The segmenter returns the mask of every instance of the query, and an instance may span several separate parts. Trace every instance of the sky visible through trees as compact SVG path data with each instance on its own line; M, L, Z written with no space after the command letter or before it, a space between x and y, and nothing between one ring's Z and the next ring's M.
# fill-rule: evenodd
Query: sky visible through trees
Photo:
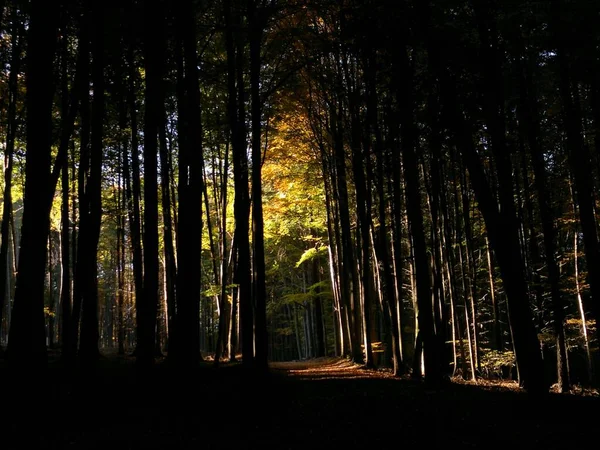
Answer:
M56 354L66 366L93 366L105 355L134 355L137 367L146 369L163 359L189 371L202 362L216 366L235 362L264 376L273 362L338 356L367 368L384 368L396 377L410 376L436 388L451 379L510 379L529 393L568 392L575 386L597 386L599 370L600 250L597 215L600 179L600 3L586 0L528 1L240 0L122 1L80 0L0 1L0 148L3 157L0 244L0 350L9 367L43 369Z

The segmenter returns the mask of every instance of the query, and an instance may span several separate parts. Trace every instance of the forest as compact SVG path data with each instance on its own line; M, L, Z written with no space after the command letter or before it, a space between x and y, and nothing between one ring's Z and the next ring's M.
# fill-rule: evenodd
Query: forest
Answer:
M599 373L600 257L599 226L600 160L600 3L592 0L178 0L0 0L0 150L2 154L0 254L0 359L6 367L36 371L58 358L67 366L93 365L108 355L132 355L138 368L152 368L160 359L181 368L236 363L259 374L278 362L334 357L439 387L450 380L514 380L527 393L568 392L576 386L597 386Z

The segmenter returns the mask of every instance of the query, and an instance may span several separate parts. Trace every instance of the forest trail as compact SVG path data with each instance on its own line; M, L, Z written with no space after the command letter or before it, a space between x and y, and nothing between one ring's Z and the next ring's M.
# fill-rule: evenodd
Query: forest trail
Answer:
M272 364L270 374L264 377L251 376L238 365L224 364L216 370L207 362L191 373L174 373L165 364L158 364L151 374L141 377L135 373L132 358L107 358L93 371L81 372L66 379L60 367L51 367L45 374L32 374L29 391L8 390L0 405L0 424L3 434L2 449L170 449L315 449L319 448L372 449L408 446L456 448L576 448L586 443L586 435L597 426L600 397L550 394L547 398L537 399L518 391L497 387L452 383L440 391L429 390L421 383L408 379L393 378L388 371L364 369L345 360L332 359ZM0 378L5 389L8 384L1 369ZM33 389L34 383L43 383L43 389Z
M331 357L327 357L303 361L281 362L270 363L270 367L272 371L294 377L304 380L313 380L337 378L365 379L370 378L382 379L387 378L394 378L392 374L389 370L374 370L366 369L362 366L354 363L349 360Z

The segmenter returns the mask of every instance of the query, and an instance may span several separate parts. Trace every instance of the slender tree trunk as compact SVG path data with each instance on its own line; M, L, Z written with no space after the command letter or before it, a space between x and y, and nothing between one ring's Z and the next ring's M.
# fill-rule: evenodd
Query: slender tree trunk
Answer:
M71 360L73 356L71 353L72 345L70 340L72 337L72 324L71 311L72 313L71 264L70 235L70 225L69 210L70 206L69 199L70 184L69 175L68 158L65 158L63 162L61 187L62 185L61 220L61 262L62 266L61 299L61 329L62 357L67 361Z
M339 227L338 222L335 217L335 205L333 201L336 182L334 169L330 161L331 157L326 150L324 143L320 140L319 145L322 172L324 183L326 212L327 216L327 234L330 245L328 246L330 273L335 304L335 310L338 321L339 330L339 338L337 350L338 356L346 355L349 351L350 346L349 341L349 336L346 332L346 309L345 299L342 294L342 282L339 269L341 266L338 241L340 235L336 231Z
M573 237L574 267L574 273L576 294L578 307L581 323L581 332L584 342L584 346L586 351L587 367L588 382L592 382L594 373L588 333L587 326L587 320L582 298L579 277L579 259L578 254L579 250L578 246L579 234L576 223L573 231L574 239ZM577 209L575 201L575 197L572 186L572 183L569 183L573 207L573 216L576 217L577 213Z
M48 268L47 266L48 284L47 309L48 313L47 330L47 336L46 341L49 349L54 349L54 335L55 325L54 318L55 314L53 288L53 266L54 262L53 258L52 229L50 229L48 244Z
M261 128L262 108L260 94L261 46L263 31L266 19L265 11L257 7L256 0L248 0L247 4L249 27L250 59L250 73L252 152L252 203L253 245L253 291L255 310L254 314L255 324L255 365L260 370L266 370L268 366L268 344L266 310L266 295L264 237L264 225L262 201L262 182L261 171L262 165Z
M1 233L0 262L0 339L3 333L3 317L5 302L10 309L10 287L13 272L10 267L9 250L11 245L10 226L13 215L12 186L13 162L17 124L18 82L18 76L20 71L22 38L20 28L15 14L13 14L14 25L12 33L12 40L11 45L12 49L11 68L9 76L8 89L9 102L8 109L6 145L4 155L4 187ZM3 10L3 5L0 9L0 17Z
M219 297L220 307L220 312L218 328L218 334L215 355L215 365L218 365L221 357L222 347L226 347L227 341L227 333L231 308L227 296L227 282L229 275L229 264L227 240L228 236L226 219L227 215L228 198L227 191L227 183L224 181L221 184L221 217L219 234L220 236L220 268L219 272L220 276L220 293ZM227 175L229 171L229 143L225 148L224 162L222 168L223 180L227 179Z
M95 0L92 5L90 17L94 17L93 23L92 52L93 59L92 70L93 94L91 126L91 138L89 176L86 187L86 194L89 204L89 210L84 212L88 217L86 222L88 230L85 242L79 246L85 249L85 276L82 280L84 294L82 298L81 321L80 358L87 360L96 359L99 355L99 339L97 255L101 224L102 205L101 192L103 148L104 90L104 21L105 8L100 0Z
M314 303L315 321L316 349L315 357L324 357L326 354L326 347L325 336L323 328L323 307L320 295L321 291L318 287L315 291L313 303ZM311 262L311 279L313 284L316 284L320 282L319 262L316 259Z
M236 263L234 267L234 283L238 285L239 305L240 311L242 356L244 366L251 369L254 365L254 357L252 295L252 284L250 268L249 217L250 203L248 183L248 163L246 151L245 100L245 94L243 74L244 58L244 48L239 28L241 24L239 15L234 12L230 1L226 0L224 4L228 61L228 87L229 93L228 110L230 126L232 134L232 154L234 177L234 190L235 194L234 209L235 231L234 238L236 249Z
M166 312L168 328L171 331L174 327L174 323L176 311L175 302L176 288L175 284L176 278L176 270L175 253L173 241L173 230L170 186L172 185L170 179L172 170L169 166L169 159L168 155L170 150L167 145L166 132L165 128L166 114L163 103L161 103L160 120L158 133L159 133L160 170L161 178L161 192L163 227L164 262L165 278L166 284L165 297L167 308Z
M125 219L124 206L126 202L126 195L120 174L119 174L117 198L118 198L117 212L118 216L117 237L117 324L117 332L118 354L125 355L125 328L124 317L125 295ZM122 149L122 158L124 159L126 154L124 150L126 145L124 142Z
M475 331L476 329L476 316L473 306L471 309L473 321L470 320L468 298L472 306L474 303L471 285L472 281L469 276L470 272L468 267L469 253L468 245L464 245L462 241L469 241L469 236L469 213L464 209L469 206L469 202L464 200L466 187L463 186L461 179L462 212L460 208L459 193L457 186L455 173L452 169L452 176L455 180L454 206L456 213L456 235L455 242L459 242L458 251L459 266L461 274L462 286L463 305L465 309L465 326L469 351L469 360L471 371L471 379L476 380L476 357L477 351ZM465 358L465 354L463 342L463 334L460 324L460 317L457 313L456 317L457 323L459 329L461 358L463 366L463 377L467 379L467 362ZM471 323L473 323L473 337L471 334ZM452 267L456 263L452 261ZM466 236L463 236L463 230ZM451 257L452 260L456 259Z
M127 52L128 85L126 96L129 110L131 134L131 156L124 155L124 179L127 196L128 221L131 235L132 259L136 317L141 314L139 308L143 301L143 259L141 229L141 211L140 207L141 191L141 181L139 162L139 145L137 112L138 108L136 96L137 86L137 68L134 49L136 44L135 25L136 15L135 4L132 0L128 4L127 25ZM128 163L131 159L131 169Z
M358 299L358 284L356 278L355 260L351 235L348 194L346 176L346 165L341 118L338 111L332 106L331 116L336 177L337 207L339 218L339 231L340 241L338 245L338 252L341 256L339 273L341 278L342 296L346 308L347 326L353 332L349 333L353 361L362 365L364 361L360 337L360 322L356 323L359 316L355 309L360 307Z
M471 197L468 190L466 172L462 167L460 172L461 182L462 215L463 219L462 223L464 227L464 247L460 249L461 255L464 254L463 264L464 278L466 282L466 294L470 308L471 314L469 323L464 324L471 329L472 338L469 342L470 348L473 352L473 357L477 370L481 370L479 354L478 320L478 311L476 299L477 276L477 270L475 266L473 231L471 209ZM493 303L495 310L494 317L497 317L498 307L495 301ZM495 330L500 330L498 320L494 321ZM490 271L491 281L493 286L493 273ZM461 238L460 243L462 244L463 240Z
M235 49L233 31L233 21L230 0L224 1L224 11L227 63L227 81L228 97L227 108L229 131L229 135L232 147L238 148L238 124L237 115L236 72ZM223 218L222 243L221 286L222 317L219 323L220 339L224 339L228 336L228 352L232 361L236 359L236 351L237 343L235 331L236 327L237 314L235 296L232 296L231 321L230 319L231 332L227 333L226 323L223 306L227 303L225 299L226 293L227 265L225 264L226 252L226 209L227 199L226 188L223 191ZM219 341L218 341L215 359L215 365L219 364L220 356ZM232 254L237 262L237 251L234 247L235 237L232 243ZM226 150L225 161L225 167L228 168L228 151ZM233 269L237 271L236 264Z
M361 334L362 328L362 340L364 347L364 362L366 367L373 367L373 356L372 352L370 315L372 288L372 275L370 257L371 253L370 244L371 212L371 201L369 184L365 176L365 168L363 163L368 160L368 153L369 147L364 154L361 142L361 127L357 101L357 92L349 92L352 164L356 194L357 216L357 256L360 261L360 278L357 277L357 286L361 286L360 295L355 288L354 331L358 338ZM346 78L351 79L350 75L346 72Z
M162 118L163 88L162 84L164 49L163 34L164 6L163 2L143 4L144 62L146 75L143 160L144 164L144 209L143 218L144 222L143 243L144 248L143 261L144 272L143 283L143 297L135 299L138 305L137 329L138 343L136 351L136 362L141 368L153 364L155 351L157 312L159 296L158 231L158 194L157 175L158 133Z
M403 305L404 290L403 289L403 274L404 266L402 246L402 230L404 213L403 210L403 199L404 195L403 190L402 167L401 150L392 144L398 136L400 127L399 122L400 119L398 114L391 114L389 127L390 131L389 139L392 150L387 162L391 168L388 183L388 189L391 194L391 227L392 231L391 254L393 268L396 311L396 315L391 318L396 321L398 329L398 351L404 364L403 324L408 322Z
M400 112L402 130L401 135L407 211L414 250L418 312L418 337L424 353L425 369L425 380L433 385L437 385L442 381L441 360L441 352L434 328L434 319L432 311L432 297L430 275L431 270L427 250L423 218L417 157L417 131L414 126L414 117L412 93L412 75L409 71L406 49L402 47L398 51L396 62L395 60L397 75L401 79L397 80L399 88L396 94ZM415 352L415 367L419 358L422 352Z

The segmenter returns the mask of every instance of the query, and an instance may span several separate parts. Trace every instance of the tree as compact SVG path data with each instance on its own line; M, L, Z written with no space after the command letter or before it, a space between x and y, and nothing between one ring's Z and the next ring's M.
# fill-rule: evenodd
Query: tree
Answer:
M22 234L14 304L7 351L7 356L13 363L23 366L41 366L46 364L47 360L44 325L44 274L46 269L47 241L50 223L50 210L53 193L50 184L51 150L51 112L54 89L54 82L51 70L55 52L58 5L56 1L42 1L38 0L31 3L27 51L26 85L27 123L27 140L26 173Z
M11 272L9 252L11 246L10 225L13 220L12 179L17 122L18 87L18 78L21 62L21 48L23 39L20 21L15 8L13 12L13 26L11 48L12 52L11 63L11 69L9 77L9 99L5 159L3 207L2 213L0 259L0 336L2 332L3 314L6 302L10 297ZM3 10L3 4L0 10L0 17Z
M175 355L185 365L195 364L202 359L199 346L200 339L199 320L201 294L202 204L203 181L202 166L203 150L200 97L194 16L195 10L191 1L180 2L176 11L179 30L179 42L183 50L183 70L179 75L182 79L181 101L183 115L180 132L179 151L179 215L177 243L178 259L177 290L177 313Z
M136 351L137 363L142 367L150 365L154 360L159 283L158 250L158 172L157 165L159 128L163 119L161 114L164 95L162 85L164 45L163 29L165 17L163 2L155 3L145 2L143 6L144 20L143 30L144 34L144 60L146 75L144 129L144 213L143 217L144 225L143 242L144 246L143 263L144 268L143 289L143 297L136 299L138 303L137 331L138 343Z

